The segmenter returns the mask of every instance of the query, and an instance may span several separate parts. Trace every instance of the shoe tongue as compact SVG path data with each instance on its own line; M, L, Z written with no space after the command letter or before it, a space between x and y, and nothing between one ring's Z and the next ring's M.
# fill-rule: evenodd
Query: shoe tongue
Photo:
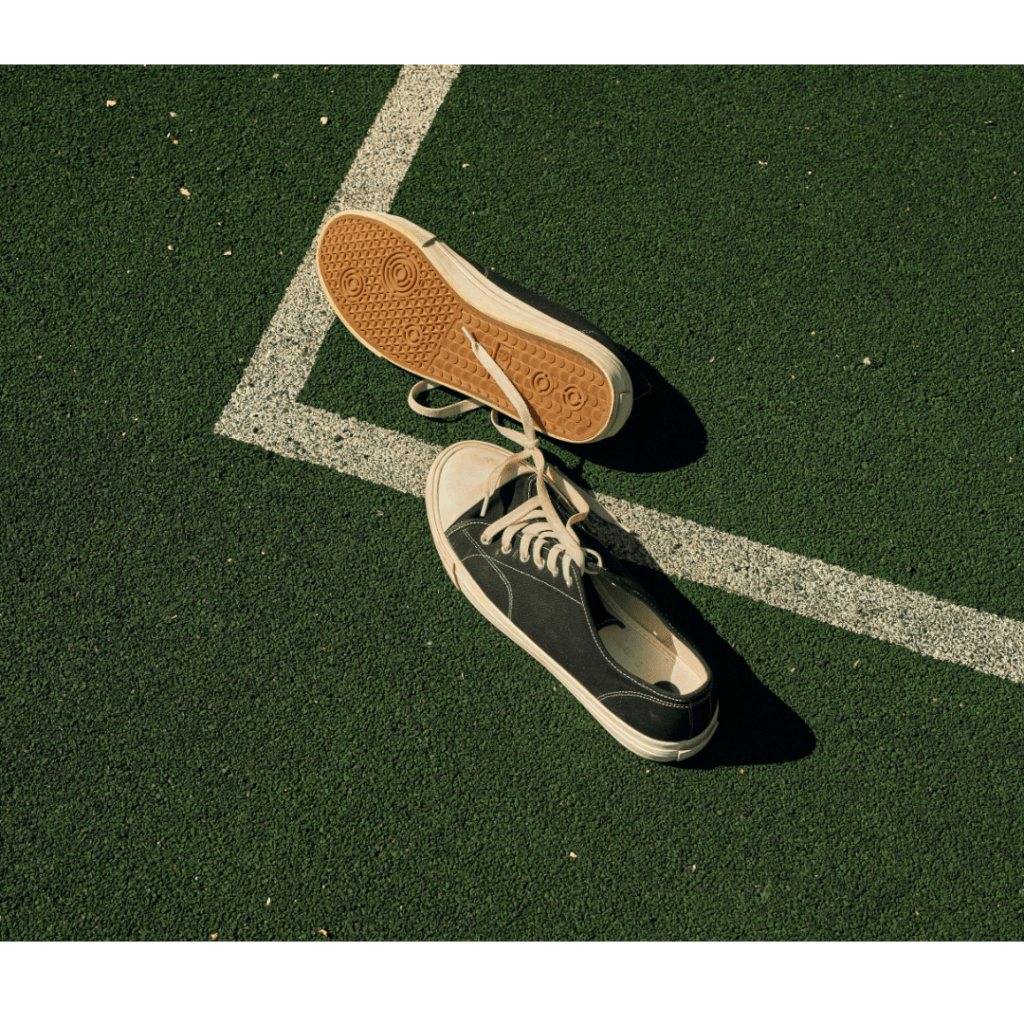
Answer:
M522 504L535 499L537 495L536 474L531 471L518 476L502 485L490 498L487 510L482 518L489 523L495 522ZM549 482L548 493L564 524L575 511L569 506L556 489ZM459 519L474 519L479 518L480 503L476 503L468 509Z
M489 499L487 510L482 519L489 523L495 522L513 509L536 496L535 474L529 473L518 476L501 486ZM480 519L481 502L477 502L464 512L460 519Z
M499 493L506 504L506 511L510 511L520 505L534 498L537 494L536 483L536 475L532 473L526 473L510 481L499 489Z

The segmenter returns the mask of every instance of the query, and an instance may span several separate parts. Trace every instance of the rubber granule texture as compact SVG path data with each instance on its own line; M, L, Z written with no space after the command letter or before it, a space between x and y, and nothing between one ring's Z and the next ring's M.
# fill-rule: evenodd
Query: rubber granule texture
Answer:
M377 221L352 215L335 219L325 231L317 250L319 272L333 307L350 331L369 349L406 370L482 402L517 420L515 412L497 385L472 354L463 326L493 356L525 399L538 430L574 443L590 440L603 429L612 413L612 386L603 373L592 361L536 334L512 328L485 315L454 291L409 238Z

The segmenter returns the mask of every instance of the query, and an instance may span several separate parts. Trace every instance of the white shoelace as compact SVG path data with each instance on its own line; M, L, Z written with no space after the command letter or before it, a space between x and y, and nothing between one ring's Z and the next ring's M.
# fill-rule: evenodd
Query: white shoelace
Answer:
M584 495L562 474L546 464L526 402L490 354L463 328L475 356L499 386L517 413L526 433L502 427L494 410L491 414L492 423L502 435L520 445L524 450L513 454L493 471L488 479L480 515L486 514L490 496L511 478L508 474L510 470L533 463L530 468L536 473L536 497L522 503L485 529L481 537L482 544L490 544L500 532L502 551L510 553L515 535L520 534L519 558L525 564L531 557L538 568L546 567L553 577L558 575L559 562L567 586L572 584L570 565L575 564L581 572L592 572L586 557L589 552L601 567L602 561L599 553L581 545L572 527L586 517L591 508ZM548 491L548 481L577 509L563 525ZM550 543L545 557L543 549Z
M435 419L448 419L460 414L483 407L482 403L468 398L442 407L434 408L423 405L418 400L418 396L439 386L431 381L421 380L411 388L407 399L409 407L415 412L425 417Z

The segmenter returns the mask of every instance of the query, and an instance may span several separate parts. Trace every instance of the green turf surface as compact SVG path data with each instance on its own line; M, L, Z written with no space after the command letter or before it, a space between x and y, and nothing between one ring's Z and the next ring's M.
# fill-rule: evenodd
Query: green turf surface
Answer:
M322 939L590 939L1021 939L1024 935L1024 729L1020 686L708 588L642 575L694 633L723 680L721 728L706 751L680 767L646 763L618 746L540 666L498 633L451 587L433 547L421 500L213 434L213 429L399 68L16 68L0 71L0 306L4 318L0 623L0 936L4 939ZM487 265L585 314L647 362L654 387L622 437L590 449L553 447L599 491L1003 616L1024 619L1020 429L1024 327L1019 251L1024 161L1019 68L503 69L466 66L454 84L391 207ZM361 349L335 324L299 400L438 443L495 436L482 412L450 424L422 421L404 405L411 378Z

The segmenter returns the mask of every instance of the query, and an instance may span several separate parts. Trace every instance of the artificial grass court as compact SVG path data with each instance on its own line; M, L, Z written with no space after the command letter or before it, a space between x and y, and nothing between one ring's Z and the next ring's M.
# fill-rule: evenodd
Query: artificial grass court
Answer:
M695 639L723 681L720 729L705 752L675 767L645 762L620 747L540 665L490 626L452 587L431 542L423 500L214 434L217 422L400 68L3 68L0 88L3 532L0 600L0 937L7 940L937 940L1024 939L1024 732L1021 685L706 587L637 570ZM467 67L455 79L390 208L499 272L586 315L648 366L651 390L620 437L590 448L544 444L594 490L1002 617L1024 619L1020 418L1024 410L1024 300L1020 248L1024 162L1020 68ZM335 322L299 401L443 445L471 437L501 443L482 411L448 424L418 419L404 403L412 378L366 352Z

